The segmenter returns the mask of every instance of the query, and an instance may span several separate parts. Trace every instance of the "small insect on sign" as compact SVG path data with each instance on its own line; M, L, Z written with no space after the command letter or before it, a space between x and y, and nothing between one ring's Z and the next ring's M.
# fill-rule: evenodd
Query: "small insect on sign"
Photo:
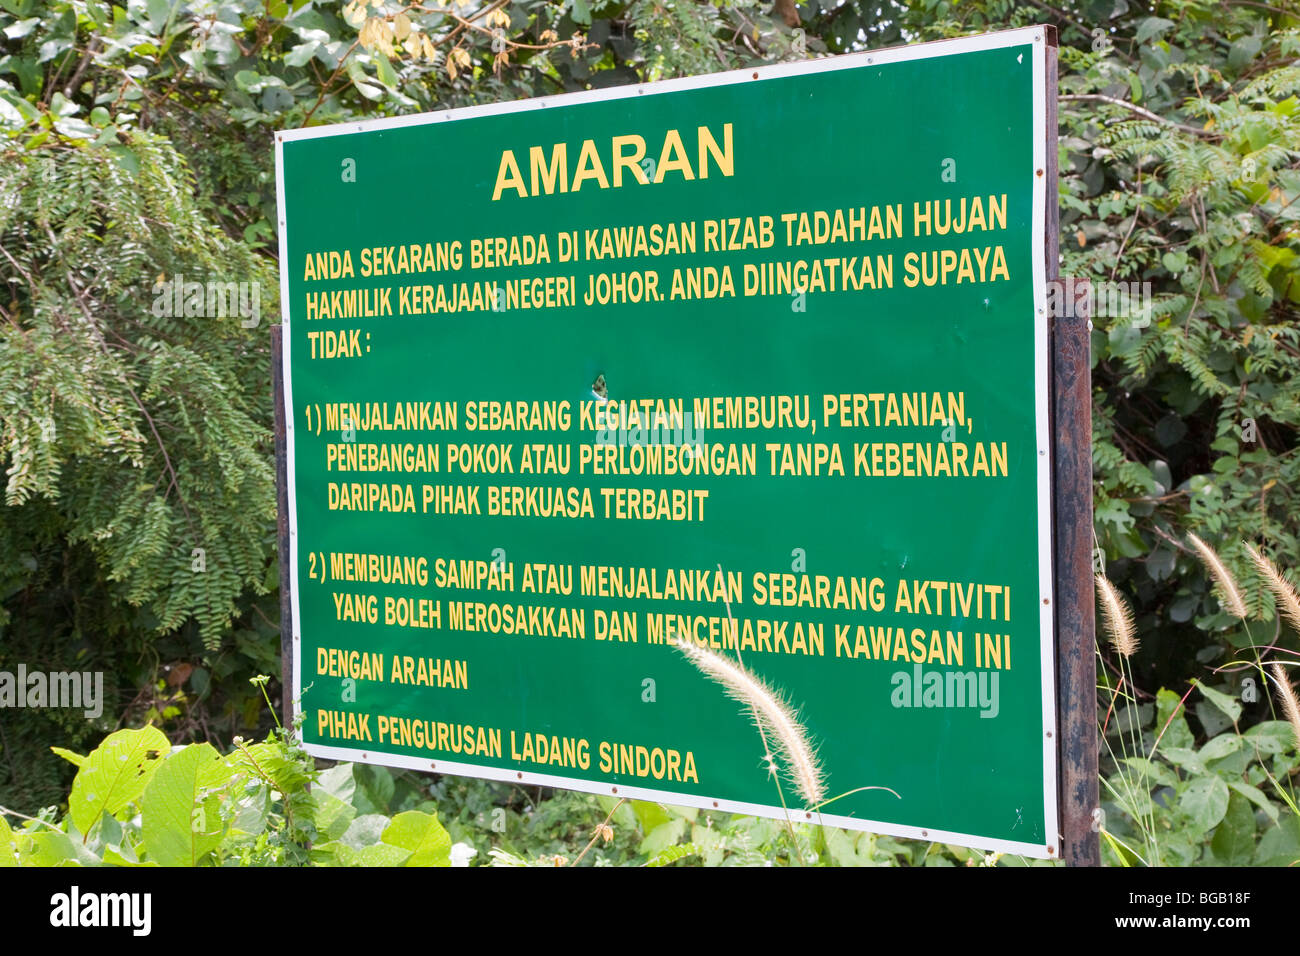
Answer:
M1056 786L1051 481L1046 296L1048 161L1046 33L1038 28L705 77L284 133L277 141L284 338L282 354L294 692L311 754L744 813L796 819L1043 857L1059 854Z

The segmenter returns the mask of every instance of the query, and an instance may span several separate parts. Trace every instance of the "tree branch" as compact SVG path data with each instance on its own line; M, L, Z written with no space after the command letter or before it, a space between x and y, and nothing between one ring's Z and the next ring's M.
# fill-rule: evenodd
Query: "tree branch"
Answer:
M1057 98L1062 102L1074 101L1079 102L1100 102L1121 107L1134 114L1158 123L1201 138L1210 139L1222 139L1222 134L1166 119L1153 112L1122 99L1102 94L1067 94Z

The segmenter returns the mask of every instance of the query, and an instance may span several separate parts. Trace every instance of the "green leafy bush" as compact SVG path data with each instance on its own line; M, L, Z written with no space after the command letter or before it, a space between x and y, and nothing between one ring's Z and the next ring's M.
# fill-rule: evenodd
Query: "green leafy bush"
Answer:
M1300 828L1291 776L1300 765L1293 728L1285 721L1264 721L1240 733L1234 725L1198 744L1185 718L1183 700L1169 690L1160 690L1155 704L1127 705L1114 714L1107 736L1111 769L1103 785L1103 854L1111 865L1252 865L1289 866L1300 861ZM1241 718L1241 704L1232 696L1202 685L1203 701L1233 725Z
M12 829L0 814L0 865L75 865L247 866L251 865L392 866L448 866L453 859L452 841L435 814L413 809L387 816L365 805L350 763L323 772L282 733L252 745L241 741L225 757L206 743L173 748L155 727L114 732L87 756L58 751L78 767L65 815L55 821L52 812Z

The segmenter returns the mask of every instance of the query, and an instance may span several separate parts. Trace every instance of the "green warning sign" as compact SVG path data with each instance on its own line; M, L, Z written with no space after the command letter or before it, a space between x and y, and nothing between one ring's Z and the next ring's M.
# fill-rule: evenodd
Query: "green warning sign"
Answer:
M277 142L280 212L295 684L307 747L315 755L769 815L972 845L1044 857L1057 846L1045 248L1047 101L1044 35L1039 28L692 79L286 133Z

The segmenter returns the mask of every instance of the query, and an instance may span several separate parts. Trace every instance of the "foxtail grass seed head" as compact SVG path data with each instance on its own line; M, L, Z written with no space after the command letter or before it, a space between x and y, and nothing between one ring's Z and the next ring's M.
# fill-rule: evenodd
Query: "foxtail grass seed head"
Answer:
M1248 617L1248 611L1240 590L1235 580L1212 547L1194 534L1189 533L1189 539L1198 552L1209 573L1218 585L1223 606L1235 616L1243 620Z
M1269 665L1276 688L1277 698L1283 709L1285 717L1291 725L1296 739L1297 748L1300 748L1300 703L1297 699L1296 693L1286 675L1285 670L1280 663L1275 662Z
M807 807L819 805L825 798L824 776L808 734L792 710L765 682L738 663L712 650L680 637L673 645L704 675L722 686L730 697L751 709L759 728L769 735L782 760L783 768L794 782Z
M1280 615L1285 619L1300 633L1300 596L1295 588L1281 573L1274 563L1250 544L1242 542L1261 576L1274 594Z
M1103 614L1104 626L1116 651L1125 657L1131 657L1138 649L1133 615L1129 605L1105 575L1096 574L1096 585Z

